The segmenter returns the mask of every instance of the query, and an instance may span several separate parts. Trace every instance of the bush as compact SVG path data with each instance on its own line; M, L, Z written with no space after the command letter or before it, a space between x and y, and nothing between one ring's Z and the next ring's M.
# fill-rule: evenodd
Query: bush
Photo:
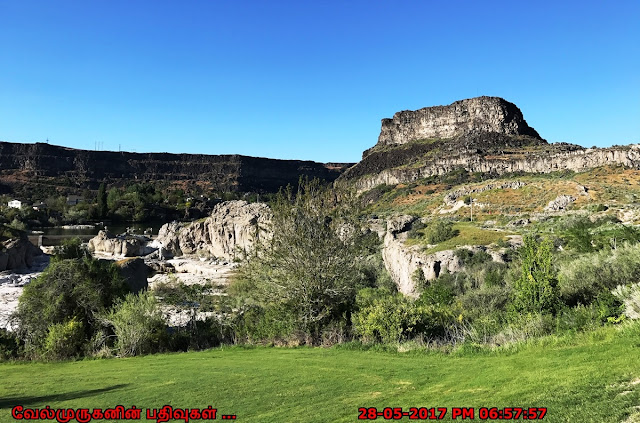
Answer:
M15 359L19 357L23 354L23 350L24 346L19 337L13 333L3 328L0 328L0 361Z
M460 259L464 266L472 266L485 263L492 260L491 255L486 252L481 250L474 253L473 251L466 248L459 248L454 251L455 256Z
M137 295L130 293L122 300L117 301L111 311L102 320L112 327L116 338L115 349L117 354L122 357L131 356L159 351L163 343L166 331L163 317L155 297L149 290Z
M634 283L636 284L620 285L613 290L612 294L616 296L623 304L624 310L624 315L631 320L640 319L640 283Z
M443 220L438 219L430 223L428 227L425 232L426 241L430 244L437 244L445 241L450 239L454 237L458 234L458 231L453 229L453 223L449 221Z
M516 312L533 313L541 313L552 312L556 309L558 300L557 289L557 277L552 261L552 245L550 240L546 239L539 241L532 235L526 235L524 239L524 244L520 249L521 265L521 273L519 278L515 281L514 290L513 308Z
M631 245L627 244L615 250L605 250L585 255L561 266L558 274L560 296L565 303L572 306L579 304L587 305L595 301L599 294L604 291L609 291L620 285L626 285L640 281L640 245Z
M89 253L87 249L82 245L82 241L78 237L70 239L63 240L60 246L55 247L55 254L56 258L61 259L78 259L88 257Z
M25 287L20 298L16 315L18 324L18 334L24 340L27 353L36 356L44 352L45 343L50 333L49 326L57 324L67 325L73 319L77 320L85 334L84 339L90 339L96 327L96 316L111 306L116 299L122 297L128 290L117 270L111 263L86 258L84 259L54 259L41 275ZM53 334L64 333L59 326Z
M84 327L82 322L75 318L66 322L53 324L48 327L48 333L44 342L43 353L44 358L51 360L60 360L64 359L75 358L81 355L86 336Z
M361 336L364 342L375 342L392 343L407 340L420 335L431 337L442 337L448 323L454 320L453 313L451 307L439 307L419 301L414 301L400 294L391 294L386 291L367 288L359 291L356 302L358 311L353 314L352 320L355 333Z

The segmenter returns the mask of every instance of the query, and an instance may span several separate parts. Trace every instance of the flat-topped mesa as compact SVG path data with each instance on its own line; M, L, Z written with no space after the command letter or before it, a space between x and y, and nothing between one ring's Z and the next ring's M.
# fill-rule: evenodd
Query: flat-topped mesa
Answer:
M537 131L529 126L523 117L522 113L517 106L501 98L484 96L457 101L447 106L426 107L415 111L401 111L396 113L392 119L382 119L382 125L377 146L405 144L417 140L438 138L442 139L453 138L476 132L491 132L514 136L525 135L542 140Z

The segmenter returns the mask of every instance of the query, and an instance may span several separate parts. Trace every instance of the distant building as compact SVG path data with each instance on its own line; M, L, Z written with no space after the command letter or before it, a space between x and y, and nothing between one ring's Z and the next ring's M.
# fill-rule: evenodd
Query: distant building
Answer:
M83 197L79 195L73 195L73 194L66 197L66 204L69 205L76 205L81 202L84 201Z
M22 202L19 200L15 200L15 199L13 200L8 202L8 207L13 208L21 208L22 206Z
M38 202L33 204L32 208L37 211L41 211L47 209L48 207L46 203L42 202Z

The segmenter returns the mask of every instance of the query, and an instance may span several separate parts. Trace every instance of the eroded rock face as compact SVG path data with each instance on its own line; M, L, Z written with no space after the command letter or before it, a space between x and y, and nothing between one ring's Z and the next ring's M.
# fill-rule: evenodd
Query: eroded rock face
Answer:
M151 272L151 268L146 264L142 258L136 257L138 258L130 258L114 262L118 268L120 273L131 290L133 292L139 292L148 288L148 282L147 278Z
M99 253L117 256L129 257L142 256L149 254L155 250L146 246L146 241L143 237L125 236L115 236L107 231L101 230L96 236L89 241L88 246L89 251L93 253Z
M42 251L36 247L25 237L9 239L2 244L2 249L0 252L0 271L9 270L30 268L33 263L34 257L41 255Z
M436 175L444 175L455 170L463 169L469 172L479 172L496 175L519 172L536 173L547 173L568 170L577 172L608 165L622 165L636 169L640 168L640 144L626 146L606 148L594 148L586 149L579 147L574 148L569 151L553 149L536 154L530 154L525 157L512 157L507 154L500 156L488 156L476 154L461 154L434 159L419 166L411 167L401 167L384 169L379 172L364 174L354 184L359 191L365 191L382 184L391 185L402 183L408 183Z
M248 203L244 201L228 201L216 205L210 217L203 220L186 225L175 223L166 224L160 230L154 245L169 251L174 255L185 255L202 254L230 260L243 256L248 252L252 250L255 244L260 238L269 236L267 231L271 216L271 211L265 203Z
M463 263L456 255L454 250L447 250L425 255L420 246L407 246L405 242L412 222L417 218L405 215L392 218L387 222L387 229L383 242L382 257L386 268L400 293L415 298L419 296L419 289L416 278L416 272L421 272L427 282L433 280L445 271L453 273L463 270ZM504 262L504 252L487 250L484 246L461 246L475 253L486 250L494 262Z
M462 263L451 250L436 253L428 255L422 253L420 246L406 246L404 242L410 225L406 215L390 220L387 225L388 229L383 242L382 256L386 268L401 293L416 298L419 294L415 276L416 271L421 271L427 281L435 279L445 270L454 273L461 269Z
M526 135L540 139L539 134L527 124L519 108L513 104L499 97L488 97L484 96L454 102L447 106L428 107L414 111L405 111L397 112L392 119L382 119L382 126L377 145L392 145L405 144L416 140L436 138L453 138L469 132L477 131L503 133L509 135Z

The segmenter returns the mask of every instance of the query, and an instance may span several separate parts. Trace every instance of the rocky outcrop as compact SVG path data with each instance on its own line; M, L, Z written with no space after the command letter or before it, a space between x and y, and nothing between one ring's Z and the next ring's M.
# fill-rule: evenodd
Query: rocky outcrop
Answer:
M107 231L101 230L96 236L89 241L88 248L91 253L105 254L108 255L128 257L143 256L152 253L154 249L146 246L148 239L144 237L131 235L113 235Z
M421 246L407 246L405 242L412 223L418 219L408 215L393 217L387 221L387 230L383 240L382 258L386 268L400 293L414 298L419 296L418 275L422 275L427 282L435 279L444 272L454 273L463 270L463 263L453 250L447 250L429 254L424 253ZM483 246L467 246L459 247L468 249L474 253L484 251L490 255L493 261L504 262L504 251L491 251Z
M254 245L262 238L269 236L268 230L271 214L269 207L263 203L248 203L244 201L227 201L215 206L211 216L203 220L184 225L174 222L163 226L152 246L163 249L174 255L186 255L201 254L231 260L243 256L253 249Z
M417 218L409 216L400 216L387 221L387 229L383 243L382 255L385 266L391 277L398 287L398 291L405 295L415 297L419 295L416 278L416 271L422 272L426 281L435 279L445 270L452 273L461 270L462 264L451 250L443 251L428 255L424 254L419 246L406 246L404 241L407 237L407 230L411 227L410 223Z
M364 173L355 182L356 188L360 191L364 191L382 184L393 185L401 183L408 183L436 175L444 175L450 172L461 169L470 172L478 172L498 176L503 174L524 172L529 173L547 173L568 170L577 172L608 165L623 165L631 168L640 169L640 144L626 146L606 148L592 148L586 149L576 146L568 151L564 149L557 151L553 148L545 149L539 152L531 152L526 155L520 154L486 155L463 153L442 158L435 158L420 165L390 168L384 169L377 173Z
M544 211L549 212L553 212L562 211L566 209L569 204L573 203L576 199L575 197L568 195L560 195L555 199L549 202L547 206L544 209Z
M448 106L429 107L415 111L404 111L396 113L392 119L383 119L378 143L372 148L364 152L362 160L342 174L339 181L355 184L358 191L362 192L383 184L392 185L411 182L461 170L495 176L510 173L546 173L568 170L577 172L608 165L622 165L632 168L640 169L640 145L616 146L609 148L586 148L576 145L564 143L547 144L533 128L529 127L518 108L511 103L497 97L480 97L456 102Z
M392 119L382 119L382 126L378 141L378 146L404 144L423 139L446 138L453 138L467 133L480 131L500 133L510 135L525 135L540 139L539 134L527 124L519 108L513 104L501 98L484 96L454 102L447 106L429 107L414 111L405 111L397 112Z
M25 269L32 267L33 263L35 257L41 255L42 251L31 243L26 237L20 237L7 240L2 245L0 253L0 271L9 270Z
M152 269L146 264L142 258L136 257L138 258L130 258L114 262L124 280L132 291L137 293L148 288L148 277Z

